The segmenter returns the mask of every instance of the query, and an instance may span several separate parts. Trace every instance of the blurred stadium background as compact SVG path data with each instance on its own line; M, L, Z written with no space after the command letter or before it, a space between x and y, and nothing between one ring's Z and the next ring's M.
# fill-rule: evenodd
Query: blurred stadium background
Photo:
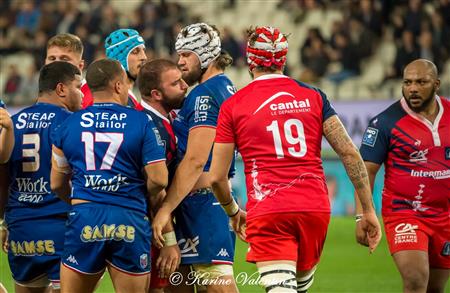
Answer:
M245 65L246 27L258 25L274 25L289 35L289 50L286 74L321 88L328 95L354 141L358 146L368 120L401 96L401 77L403 67L412 60L422 57L431 60L437 65L441 80L440 96L450 97L450 0L360 0L111 0L1 0L0 5L0 95L12 113L34 102L37 94L38 69L44 64L46 40L58 33L68 32L78 35L84 43L85 67L93 61L104 56L103 40L112 31L121 27L130 27L139 31L146 41L148 59L160 57L175 59L174 40L180 28L189 23L203 21L217 26L221 32L223 48L231 54L235 61L227 73L239 89L251 81ZM348 218L333 218L322 262L312 292L400 292L400 280L384 244L374 256L367 258L365 249L356 247L353 238L353 222L348 216L354 214L353 189L342 165L324 141L323 147L324 165L334 215ZM241 205L245 205L245 189L241 163L234 185ZM5 255L0 254L0 281L10 287L11 281ZM383 172L377 176L374 195L375 204L380 211ZM236 269L253 271L253 266L239 261ZM241 292L262 292L262 288L253 287L245 288ZM99 292L111 292L112 288L109 282ZM241 242L238 247L241 255L247 250Z

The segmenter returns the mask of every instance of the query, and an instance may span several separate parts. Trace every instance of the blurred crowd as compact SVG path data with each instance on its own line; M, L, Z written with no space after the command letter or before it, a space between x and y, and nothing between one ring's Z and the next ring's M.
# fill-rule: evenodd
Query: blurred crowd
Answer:
M301 69L300 80L314 83L323 78L337 83L361 73L361 62L373 55L381 39L389 35L396 46L396 56L392 65L385 69L384 82L390 79L400 77L404 66L412 60L418 58L426 58L433 61L441 71L450 54L450 0L435 0L431 1L411 0L390 1L386 0L344 0L340 1L322 0L278 0L277 9L289 11L294 25L301 26L309 11L334 9L340 11L343 15L342 19L334 21L329 36L325 36L320 28L310 27L304 42L299 44L300 50L301 64L288 63L290 67L299 66ZM52 36L59 33L68 32L78 35L84 43L84 57L86 66L96 59L104 56L103 41L110 32L120 27L130 27L139 31L145 40L148 57L174 57L174 41L179 29L188 23L202 21L200 16L192 15L182 2L159 0L144 0L130 13L120 13L110 0L9 0L0 2L0 58L20 52L25 52L33 56L34 63L26 70L26 74L20 71L17 64L12 64L2 70L4 88L0 90L10 104L27 104L34 98L37 79L37 69L41 67L44 60L46 42ZM235 59L234 66L243 67L245 63L245 33L235 36L228 27L222 27L221 31L224 49ZM232 0L226 2L222 9L237 10L235 1L250 1L248 0ZM330 64L338 64L339 70L330 70Z
M361 72L361 61L373 55L382 38L390 38L395 43L396 51L393 65L385 69L384 82L390 79L401 77L403 68L414 59L423 58L433 61L441 72L450 55L450 0L423 1L419 0L395 1L373 1L369 0L353 1L330 1L282 0L279 5L280 8L287 9L295 14L295 21L300 23L308 11L315 9L327 9L336 5L343 14L343 18L334 22L330 36L326 39L319 28L310 28L305 42L301 45L300 53L302 62L305 68L300 78L307 82L314 82L325 76L330 80L338 83ZM328 67L331 62L339 62L340 71L327 75Z

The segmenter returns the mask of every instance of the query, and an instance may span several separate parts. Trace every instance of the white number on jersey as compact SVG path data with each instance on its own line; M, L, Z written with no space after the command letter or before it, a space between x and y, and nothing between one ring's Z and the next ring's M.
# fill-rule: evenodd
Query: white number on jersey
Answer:
M81 139L84 144L85 150L85 154L86 170L89 171L96 170L95 159L94 147L94 143L97 142L110 143L103 158L100 170L110 170L114 161L118 151L123 141L123 133L103 133L95 132L95 142L94 139L94 134L90 132L82 132L82 136Z
M24 134L23 137L23 144L31 144L34 146L30 149L27 149L23 148L22 150L22 154L23 158L33 158L34 162L23 162L22 165L23 172L35 172L39 169L40 165L40 157L39 153L40 147L40 138L39 134Z
M307 147L305 139L304 129L303 125L301 121L297 119L288 119L284 124L284 135L286 140L289 145L287 148L288 152L291 156L299 158L305 156L307 151ZM272 133L274 142L275 150L278 159L284 158L285 154L284 155L283 147L278 121L274 120L270 125L266 127L267 131ZM296 129L297 136L293 135L292 127ZM295 145L299 145L299 149L297 152Z

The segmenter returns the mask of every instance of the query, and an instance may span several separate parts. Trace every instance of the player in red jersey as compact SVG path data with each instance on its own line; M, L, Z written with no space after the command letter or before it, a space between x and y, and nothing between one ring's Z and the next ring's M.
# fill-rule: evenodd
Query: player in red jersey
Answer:
M68 62L72 64L80 69L80 71L83 71L85 62L82 58L84 48L82 43L79 37L75 35L68 33L63 33L54 36L47 41L47 46L45 64L51 63L55 61L61 61ZM92 96L85 80L83 78L81 90L84 96L82 105L86 99L92 99Z
M364 207L364 230L369 233L370 251L375 249L381 237L380 227L372 204L369 180L362 159L324 93L317 89L290 78L282 74L288 49L287 39L278 29L271 27L258 27L250 30L247 48L247 60L253 81L222 104L220 112L213 154L211 174L214 193L231 219L233 227L240 237L250 242L246 261L255 262L267 292L306 292L313 282L314 272L320 256L325 239L330 215L330 207L320 155L323 134L341 159ZM244 160L248 198L247 213L241 210L231 196L227 181L227 171L236 146Z
M428 60L418 59L407 65L403 75L403 97L371 120L363 138L361 150L372 186L381 164L385 165L385 183L382 195L382 211L389 248L403 281L404 292L443 292L450 273L450 220L449 216L450 198L450 102L436 95L440 85L436 66ZM357 224L356 236L359 243L367 244L366 235ZM357 205L357 212L362 211Z

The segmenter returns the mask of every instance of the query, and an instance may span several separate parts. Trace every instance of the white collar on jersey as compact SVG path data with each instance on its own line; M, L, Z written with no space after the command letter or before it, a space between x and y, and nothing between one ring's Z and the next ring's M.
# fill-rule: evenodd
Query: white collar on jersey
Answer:
M401 98L400 102L402 107L407 113L409 115L413 118L419 121L429 128L432 133L433 139L435 146L439 146L442 144L441 143L438 131L440 121L443 115L444 111L444 110L440 97L436 95L435 97L437 101L439 109L435 120L433 124L427 119L421 115L411 110L408 105L404 97Z
M163 115L153 107L147 103L143 100L141 100L141 104L143 107L145 109L152 112L153 113L162 119L170 123L170 120L166 117Z
M252 82L255 81L271 79L278 78L289 78L288 76L281 74L266 74L262 75L252 81Z

